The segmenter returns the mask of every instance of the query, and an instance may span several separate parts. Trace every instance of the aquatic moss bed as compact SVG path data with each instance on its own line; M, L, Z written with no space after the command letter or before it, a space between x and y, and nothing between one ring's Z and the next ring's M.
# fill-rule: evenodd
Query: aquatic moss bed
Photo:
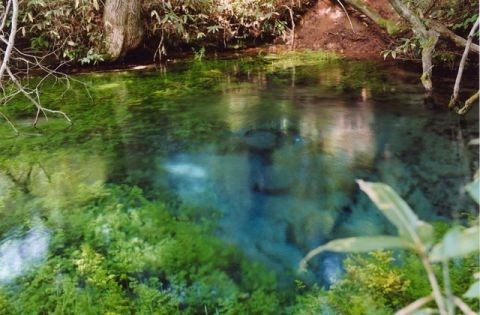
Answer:
M4 109L22 133L17 137L6 123L0 126L0 314L388 314L425 295L431 290L417 257L403 252L378 252L350 257L326 255L312 262L309 274L298 273L298 262L307 251L331 238L386 232L393 230L364 195L354 186L356 177L385 182L394 187L426 221L437 222L438 240L451 224L468 225L475 215L475 204L461 191L478 167L478 151L463 144L478 136L478 113L461 118L445 111L419 111L422 92L412 81L417 77L407 73L403 79L372 63L351 62L309 52L286 58L252 58L180 63L162 72L151 71L90 74L78 77L86 85L74 83L62 97L63 87L47 83L42 96L43 103L67 112L75 123L69 125L60 117L51 116L32 129L32 107L21 99ZM452 283L456 295L465 292L479 263L475 256L451 263ZM476 301L467 302L478 309ZM411 151L412 145L423 150Z
M60 314L151 313L197 313L205 309L216 310L246 311L256 313L273 313L278 307L279 300L276 294L275 275L258 264L246 259L234 247L226 245L212 235L212 225L194 223L187 217L173 217L163 203L147 201L138 188L122 187L104 188L96 192L98 196L79 205L72 205L58 213L50 213L46 210L35 213L36 218L24 224L24 229L38 229L40 224L45 231L52 231L48 253L36 260L24 261L25 266L34 270L13 280L7 278L2 286L2 310L7 313L19 314L56 313ZM28 201L22 206L16 205L17 211L22 209L40 208L32 201ZM28 260L31 253L24 252L20 259ZM10 221L14 218L3 218L3 222Z
M16 240L24 240L28 231L41 230L49 236L49 250L32 258L32 252L38 249L40 238L24 250L17 259L24 265L24 269L14 280L5 274L5 241L2 245L2 288L0 292L0 308L3 314L197 314L201 313L250 314L311 314L315 313L348 314L388 314L431 291L419 260L414 255L385 252L351 256L345 263L346 275L329 289L306 285L300 280L302 275L288 287L279 287L276 274L261 264L246 257L239 248L229 245L213 235L215 228L215 218L199 223L187 215L175 216L165 203L147 201L140 189L124 186L111 186L97 190L97 196L61 210L52 211L42 207L42 201L26 200L16 204L17 214L10 216L3 214L2 222L12 222L21 210L29 212L32 217L25 223L25 215L16 226L22 226L26 233L16 232ZM452 281L456 295L465 292L469 285L466 281L479 266L475 255L451 264ZM190 213L191 209L177 209L178 212ZM436 224L441 230L446 228L447 224ZM31 209L43 209L33 214Z

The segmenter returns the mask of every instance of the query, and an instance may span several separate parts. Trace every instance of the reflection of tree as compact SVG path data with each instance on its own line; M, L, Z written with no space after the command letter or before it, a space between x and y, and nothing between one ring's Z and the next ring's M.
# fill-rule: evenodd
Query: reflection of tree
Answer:
M86 155L76 151L57 151L53 156L43 157L42 162L34 162L22 161L22 155L18 156L16 161L4 166L3 176L13 184L11 189L19 189L22 193L33 197L40 198L44 206L56 208L65 206L72 203L76 204L85 202L98 195L104 182L106 177L105 162L101 157L93 155Z
M334 91L335 99L332 99L332 85L344 83L344 69L332 67L336 71L317 74L311 77L311 72L300 67L293 75L289 72L267 76L267 85L272 85L269 90L263 91L247 85L234 91L234 97L226 98L233 109L229 114L243 140L247 160L235 166L248 174L248 178L242 178L244 184L248 184L249 192L228 190L233 200L241 199L243 203L233 205L225 215L224 223L225 233L242 244L248 252L263 257L276 257L276 261L287 266L294 263L300 249L306 249L328 239L336 230L342 211L350 205L350 198L354 189L354 171L359 167L370 168L374 158L374 142L370 124L372 119L369 101L371 93L369 88L351 89L344 99ZM230 182L240 178L232 173L223 177L222 181ZM319 86L312 95L311 84ZM288 87L284 80L291 81ZM276 84L280 79L283 84ZM241 108L235 109L239 103Z
M469 135L469 130L475 132L478 123L473 119L463 119L461 124L458 117L437 113L417 111L419 102L413 102L409 105L404 99L395 99L389 98L381 101L390 103L390 109L381 107L375 108L373 125L374 129L383 131L374 133L378 146L378 151L375 162L377 180L389 184L414 207L419 210L419 215L423 218L429 218L439 215L450 217L456 215L456 211L472 208L469 199L457 188L463 186L470 180L472 173L470 167L475 155L463 145L470 140L458 136L464 133ZM407 117L403 113L410 110L405 106L414 106L417 113L414 117Z

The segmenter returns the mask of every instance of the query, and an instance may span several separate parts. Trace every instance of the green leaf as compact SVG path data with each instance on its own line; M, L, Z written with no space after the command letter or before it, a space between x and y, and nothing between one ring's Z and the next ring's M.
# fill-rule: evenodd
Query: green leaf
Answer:
M480 299L480 281L476 281L478 282L473 283L467 291L463 296L463 297L468 298L473 298Z
M468 145L480 145L480 138L475 138L477 139L473 139L469 141Z
M360 187L376 205L382 213L386 216L389 221L397 227L399 235L407 238L411 241L416 233L416 229L425 223L420 221L416 215L404 200L388 185L381 183L372 183L361 180L356 180Z
M433 244L435 239L434 227L431 225L423 221L419 220L419 222L417 226L416 231L421 240L425 245L429 246Z
M467 191L470 195L475 201L476 203L480 205L480 179L477 178L477 179L470 183L466 186L465 187Z
M368 252L381 249L402 248L413 248L413 244L401 237L380 235L381 236L376 236L354 237L335 240L329 242L312 250L305 256L300 265L300 269L305 270L307 262L312 258L324 251L343 252Z
M467 291L463 296L463 297L468 298L473 298L480 299L480 281L476 281L478 282L473 283Z
M461 230L460 227L456 227L450 230L439 244L435 245L430 254L429 257L432 262L438 262L457 257L461 257L480 250L480 239L479 234L480 230L478 225L469 229Z

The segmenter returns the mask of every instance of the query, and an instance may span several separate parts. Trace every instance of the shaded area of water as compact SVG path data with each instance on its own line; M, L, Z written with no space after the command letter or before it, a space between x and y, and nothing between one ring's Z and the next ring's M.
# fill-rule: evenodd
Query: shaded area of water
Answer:
M41 123L40 130L32 130L25 125L30 121L27 106L20 104L10 110L22 129L33 134L12 139L6 126L2 127L0 194L1 217L0 232L5 239L0 247L0 262L8 258L13 232L23 228L25 242L46 241L53 230L36 238L29 231L37 215L34 208L13 214L6 213L25 200L40 199L42 207L52 209L50 221L70 220L61 213L73 203L83 203L99 195L103 184L123 184L142 187L150 199L169 197L196 210L188 214L200 221L215 214L219 217L217 235L226 242L237 246L250 257L257 259L283 274L293 273L304 254L314 247L334 238L356 235L394 233L393 229L355 185L355 179L384 182L391 185L424 220L461 220L475 207L463 189L478 166L477 148L467 146L468 141L478 136L478 108L463 118L444 110L431 110L423 106L423 93L416 74L355 62L327 62L310 66L266 65L245 67L240 61L218 61L211 64L181 65L167 72L115 73L86 76L81 79L90 83L91 100L80 86L70 92L66 98L55 100L58 90L47 91L45 97L71 115L76 123L67 129L60 118ZM315 263L316 277L330 283L336 278L340 268L340 258L326 255ZM32 261L39 261L44 253L34 252ZM24 127L21 117L28 117ZM447 89L451 81L442 83Z

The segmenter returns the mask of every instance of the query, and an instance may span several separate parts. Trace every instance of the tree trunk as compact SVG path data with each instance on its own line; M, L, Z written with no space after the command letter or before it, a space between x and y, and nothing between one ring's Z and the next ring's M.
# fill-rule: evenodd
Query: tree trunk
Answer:
M104 10L104 19L105 37L107 52L111 60L115 60L123 58L128 51L134 49L142 42L144 33L143 24L141 18L141 9L142 1L138 0L106 0Z
M419 36L422 50L422 64L423 72L421 77L421 81L426 91L426 95L425 100L428 102L433 99L433 86L431 78L433 65L432 62L432 55L435 47L438 41L439 35L437 31L427 28L419 17L413 12L403 3L399 0L389 0L390 3L400 16L410 23L414 32Z
M432 57L434 49L438 41L439 35L438 33L432 30L429 30L426 37L421 36L422 58L422 68L423 72L421 77L421 81L426 91L426 99L428 100L433 97L433 86L431 78L432 78L432 70L433 68Z

